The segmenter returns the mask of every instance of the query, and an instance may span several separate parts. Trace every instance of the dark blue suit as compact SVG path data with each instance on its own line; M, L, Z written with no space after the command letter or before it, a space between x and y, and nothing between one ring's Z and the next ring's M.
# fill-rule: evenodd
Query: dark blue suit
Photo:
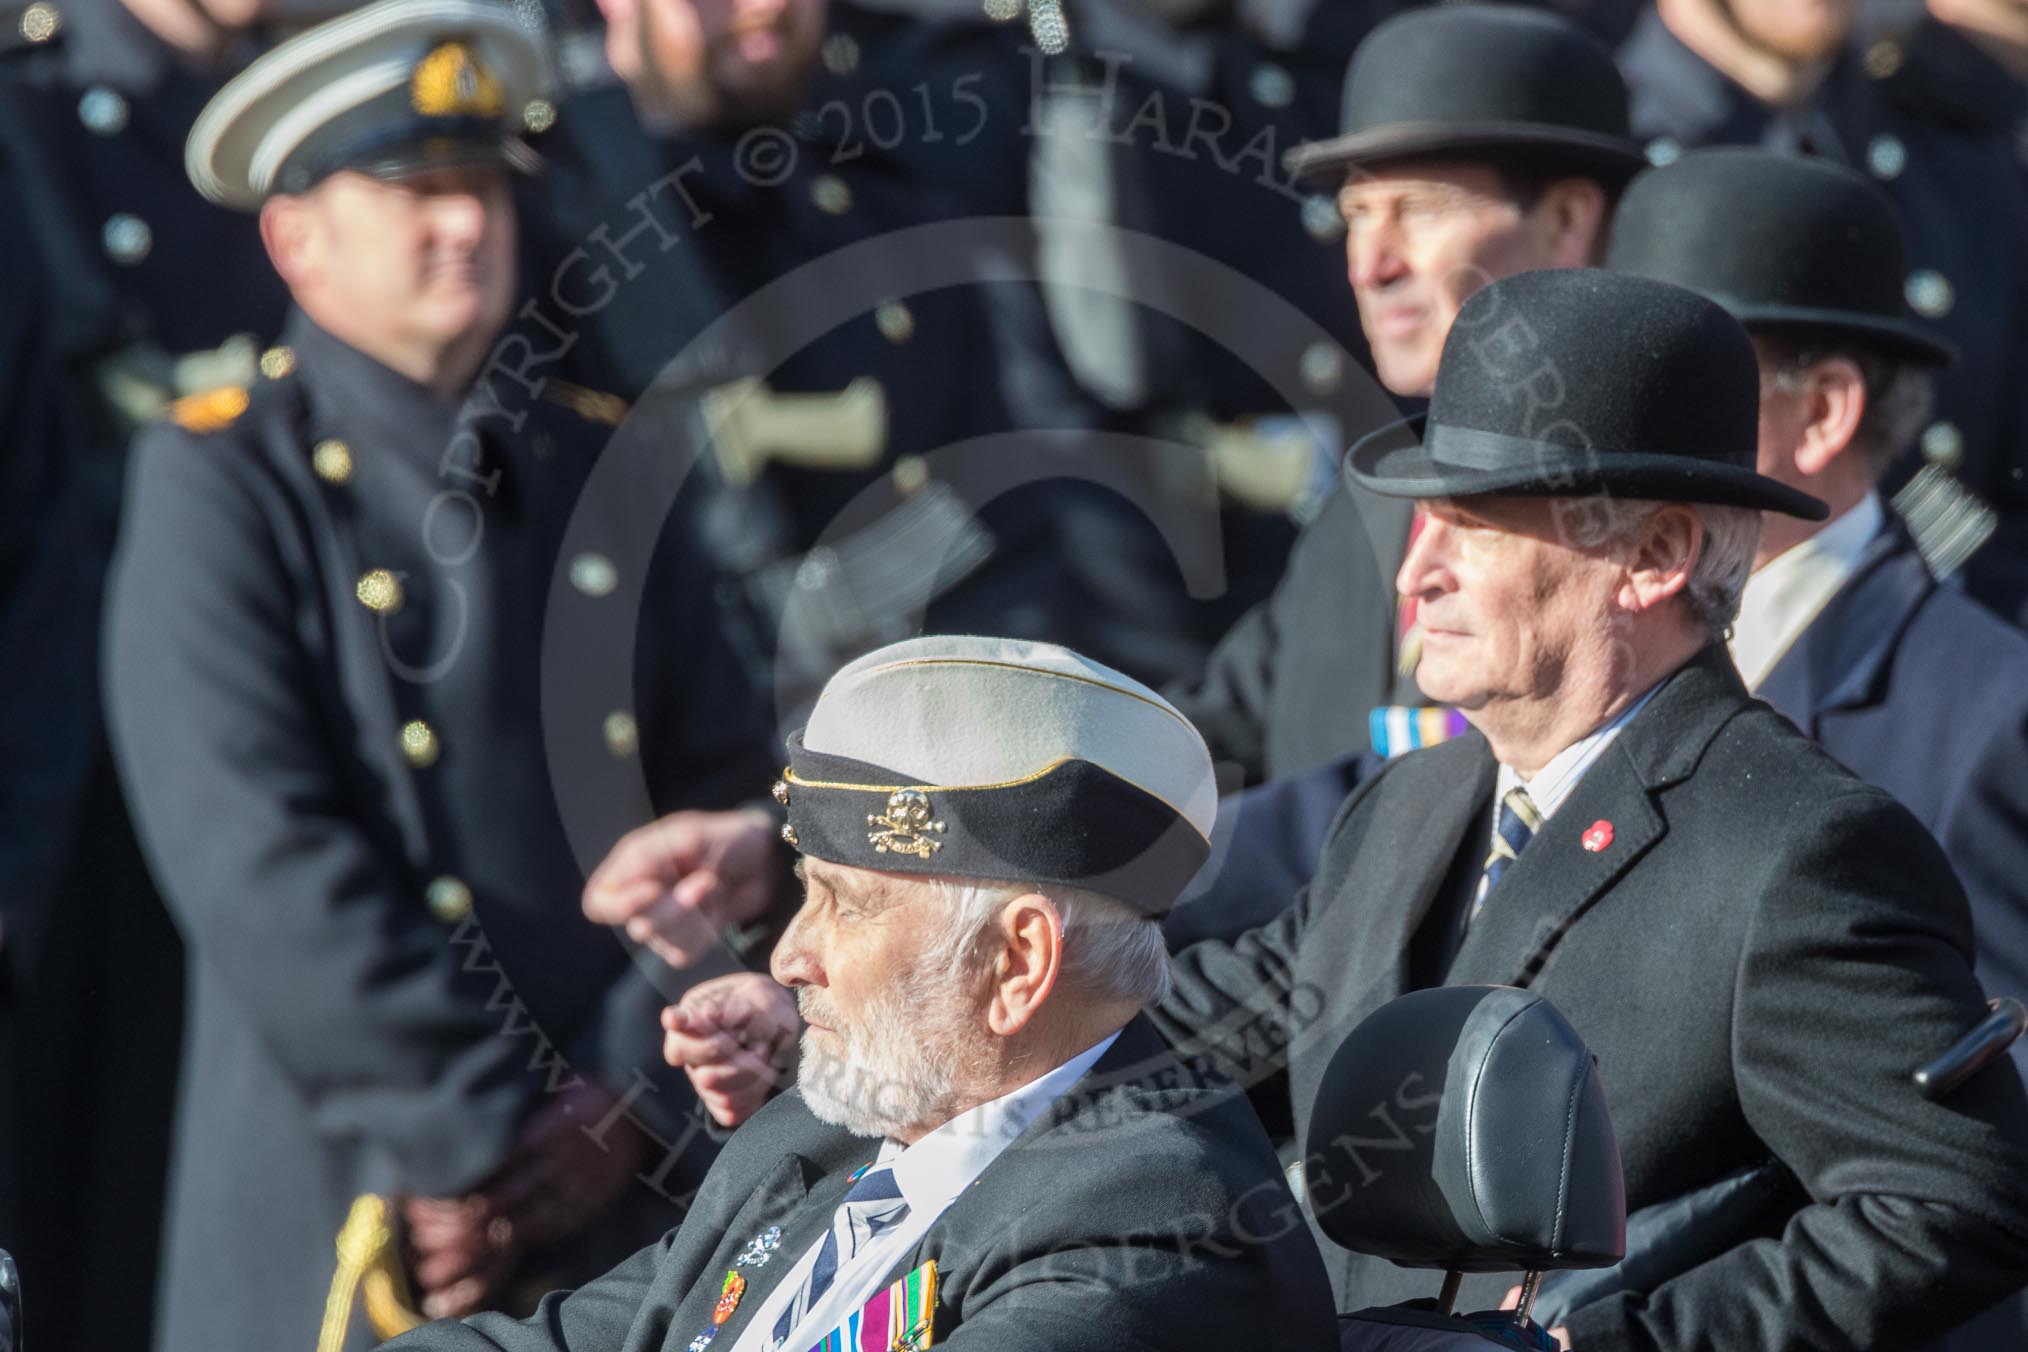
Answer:
M1976 936L1978 973L1988 992L2028 999L2028 637L1929 574L1899 518L1893 518L1862 554L1857 570L1755 691L1859 776L1895 794L1942 844L1970 899ZM2028 1050L2016 1044L2017 1063L2028 1070Z

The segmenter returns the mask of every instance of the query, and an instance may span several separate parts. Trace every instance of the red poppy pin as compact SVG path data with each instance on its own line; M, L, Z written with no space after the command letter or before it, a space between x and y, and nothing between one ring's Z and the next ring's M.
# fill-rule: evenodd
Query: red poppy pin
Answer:
M747 1286L746 1278L735 1271L728 1271L724 1279L720 1295L712 1315L714 1325L723 1325L737 1309Z
M1612 843L1614 836L1614 826L1607 820L1601 819L1594 822L1582 835L1581 844L1586 851L1594 853L1602 852Z

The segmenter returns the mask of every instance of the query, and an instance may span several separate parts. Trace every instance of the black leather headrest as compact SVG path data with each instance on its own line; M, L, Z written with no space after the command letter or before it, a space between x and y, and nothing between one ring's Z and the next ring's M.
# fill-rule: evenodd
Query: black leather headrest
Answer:
M1325 1072L1310 1123L1304 1169L1308 1201L1326 1235L1349 1249L1387 1258L1404 1266L1476 1272L1606 1266L1623 1257L1625 1210L1621 1162L1593 1057L1555 1007L1537 994L1509 987L1447 987L1411 993L1376 1010L1344 1040Z

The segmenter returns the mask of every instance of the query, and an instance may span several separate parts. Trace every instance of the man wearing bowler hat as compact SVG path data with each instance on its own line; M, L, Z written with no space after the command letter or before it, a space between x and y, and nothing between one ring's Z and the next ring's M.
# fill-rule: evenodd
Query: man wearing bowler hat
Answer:
M1634 181L1616 219L1609 266L1688 286L1725 306L1751 333L1761 366L1760 471L1827 501L1833 516L1823 524L1768 515L1730 644L1744 681L1851 769L1901 798L1944 846L1973 906L1981 979L1991 992L2028 999L2028 637L1932 577L1902 516L1882 504L1875 487L1887 466L1909 445L1928 413L1929 371L1951 359L1951 351L1903 313L1903 240L1891 201L1861 175L1828 161L1728 149L1693 152Z
M776 786L807 892L770 963L804 1017L799 1081L732 1136L681 1227L582 1290L551 1296L529 1322L486 1316L427 1327L392 1345L399 1349L636 1352L802 1352L814 1348L1323 1348L1336 1345L1327 1282L1257 1119L1228 1089L1174 1059L1140 1011L1170 984L1158 918L1206 854L1217 792L1202 739L1174 708L1141 684L1061 647L994 638L929 636L884 647L846 666L826 684Z
M1824 503L1754 471L1759 374L1750 339L1721 307L1677 286L1611 272L1552 270L1493 282L1466 303L1448 341L1419 445L1377 434L1352 448L1350 472L1373 490L1422 502L1428 515L1398 575L1424 627L1416 675L1427 695L1463 711L1468 733L1386 763L1343 807L1312 885L1286 914L1231 941L1207 940L1178 956L1176 990L1155 1017L1179 1048L1202 1048L1250 1083L1258 1105L1294 1123L1306 1159L1331 1158L1336 1178L1359 1176L1338 1154L1386 1168L1384 1112L1370 1141L1307 1135L1320 1075L1338 1038L1378 1005L1407 990L1438 984L1523 984L1554 1000L1597 1054L1624 1160L1628 1206L1641 1208L1773 1158L1798 1187L1793 1214L1643 1292L1623 1292L1575 1308L1560 1335L1581 1349L1813 1346L1891 1349L1925 1341L2018 1286L2028 1255L2028 1103L2011 1061L1995 1061L1946 1102L1923 1098L1910 1074L1984 1017L1965 900L1941 851L1906 808L1843 770L1743 688L1724 645L1767 513L1821 520ZM1426 1294L1424 1281L1383 1261L1333 1251L1327 1258L1342 1311ZM1516 1274L1468 1277L1463 1308L1494 1303ZM1352 1186L1305 1199L1313 1214L1361 1202ZM1251 1020L1280 1029L1287 1046L1245 1036Z
M1359 47L1346 77L1341 135L1294 150L1289 165L1318 188L1339 193L1352 295L1382 384L1405 401L1428 397L1444 342L1461 303L1485 282L1530 269L1596 263L1616 192L1644 163L1628 133L1626 90L1608 51L1565 17L1515 6L1467 4L1410 12L1383 22ZM1196 689L1178 698L1221 760L1238 764L1246 781L1303 776L1242 800L1225 815L1247 863L1224 863L1210 891L1181 907L1171 933L1237 932L1247 911L1264 919L1307 878L1329 817L1369 748L1385 755L1433 740L1457 724L1413 686L1414 610L1397 604L1392 578L1411 536L1413 504L1340 488L1299 538L1275 594L1245 615L1217 646ZM1229 895L1225 880L1247 879L1245 895ZM1259 885L1272 873L1288 879L1279 890Z

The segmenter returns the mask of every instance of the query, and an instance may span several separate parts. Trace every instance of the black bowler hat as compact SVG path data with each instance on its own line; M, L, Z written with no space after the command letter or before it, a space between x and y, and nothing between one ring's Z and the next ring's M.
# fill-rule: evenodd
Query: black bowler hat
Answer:
M1486 285L1463 305L1446 339L1420 444L1400 447L1385 428L1356 442L1348 453L1350 473L1362 484L1389 497L1426 498L1501 494L1570 497L1591 495L1744 507L1821 520L1829 514L1825 503L1755 472L1759 389L1757 358L1743 327L1719 306L1682 287L1598 268L1526 272Z
M1342 174L1349 168L1410 159L1468 159L1535 165L1619 186L1647 163L1629 134L1627 89L1609 51L1576 25L1554 14L1510 4L1465 4L1408 12L1378 25L1358 47L1345 80L1340 136L1295 147L1285 161L1292 172L1308 178Z
M1628 187L1615 219L1607 266L1691 288L1717 302L1752 329L1772 326L1835 333L1901 358L1937 365L1955 360L1955 350L1910 319L1904 309L1905 245L1896 209L1883 192L1856 172L1821 159L1784 156L1753 149L1726 148L1691 152L1665 167L1643 173Z

